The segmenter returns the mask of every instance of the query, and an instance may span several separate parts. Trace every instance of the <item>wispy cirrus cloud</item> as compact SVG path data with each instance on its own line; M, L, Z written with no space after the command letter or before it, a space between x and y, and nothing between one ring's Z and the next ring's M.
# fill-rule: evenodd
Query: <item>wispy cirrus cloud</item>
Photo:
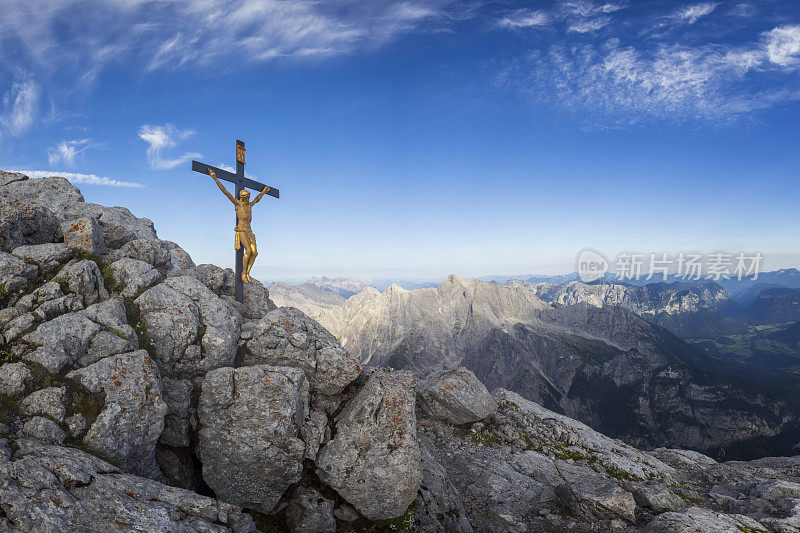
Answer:
M48 161L52 167L60 163L70 167L74 167L76 157L81 153L91 147L92 139L80 139L78 140L64 140L60 142L55 146L47 149Z
M26 170L14 170L14 172L19 172L26 175L31 178L39 178L56 176L65 178L74 184L95 185L114 187L133 188L145 188L143 184L135 182L117 180L106 177L90 174L56 171Z
M540 26L545 26L551 22L551 16L546 12L539 10L520 10L502 17L497 23L501 27L516 29L523 28L528 28Z
M599 30L611 22L611 14L625 8L625 3L600 3L589 0L570 0L558 3L548 10L527 8L514 10L501 17L497 22L497 26L510 29L516 29L542 27L554 24L558 22L565 22L567 31L581 33L587 33Z
M781 67L790 68L796 67L800 65L800 25L785 25L787 26L777 27L766 34L766 54L769 61Z
M676 44L661 44L653 50L622 45L619 39L611 38L599 45L589 44L568 46L556 45L543 52L534 51L513 66L514 73L505 72L502 79L517 84L538 102L551 104L573 111L591 122L588 127L614 127L635 124L652 118L674 120L698 119L727 120L747 113L800 99L800 88L795 84L750 84L751 78L781 76L796 80L796 74L800 69L800 26L787 25L775 28L761 34L757 40L747 45L729 46L714 44L691 46Z
M609 24L611 21L610 17L597 17L583 20L577 20L571 23L570 24L568 29L572 32L583 33L593 32L598 30Z
M0 135L19 136L32 126L37 115L40 90L38 85L35 81L29 79L13 82L2 98L2 111L0 115Z
M323 2L316 0L158 0L41 0L34 3L6 1L0 10L0 83L4 78L13 79L20 70L39 82L21 81L13 84L3 99L10 111L0 110L0 133L17 136L36 122L36 104L40 95L46 95L58 105L74 94L85 95L92 91L103 71L114 64L123 65L133 75L201 67L223 73L242 65L283 59L304 60L358 53L379 47L405 34L473 15L476 0L373 0L369 2L334 0Z
M704 3L695 4L683 7L679 9L673 14L672 19L684 23L693 24L702 17L710 14L715 10L719 3L711 2L702 2Z
M148 144L147 153L147 158L151 168L161 170L171 169L201 155L197 153L184 153L183 155L173 158L165 157L164 152L175 147L182 142L196 133L192 130L181 130L177 128L172 124L158 125L142 125L138 132L138 137Z
M374 0L370 2L299 0L241 0L233 2L228 0L163 0L156 2L145 0L128 0L117 2L105 0L40 0L34 9L25 2L10 2L3 6L3 16L0 20L0 44L17 54L5 54L0 64L9 67L23 62L34 71L80 70L89 84L108 63L124 60L132 66L149 70L173 70L188 66L215 64L224 67L227 59L238 63L257 62L280 57L302 57L344 54L385 43L404 33L415 31L431 21L442 23L473 7L471 2L452 0Z

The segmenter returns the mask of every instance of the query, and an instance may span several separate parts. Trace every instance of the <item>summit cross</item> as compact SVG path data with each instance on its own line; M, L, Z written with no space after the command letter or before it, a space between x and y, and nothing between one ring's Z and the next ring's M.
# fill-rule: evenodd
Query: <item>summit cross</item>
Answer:
M236 140L236 174L196 161L192 161L192 170L199 173L206 174L214 178L220 188L236 207L235 274L235 300L243 303L243 285L246 277L249 283L249 271L257 254L255 236L250 228L251 208L265 194L279 199L279 190L250 179L246 178L244 174L245 158L245 146L243 141ZM230 194L219 181L219 179L234 183L235 187L235 197ZM250 203L247 188L260 191L259 195ZM244 263L245 254L249 261L245 267Z

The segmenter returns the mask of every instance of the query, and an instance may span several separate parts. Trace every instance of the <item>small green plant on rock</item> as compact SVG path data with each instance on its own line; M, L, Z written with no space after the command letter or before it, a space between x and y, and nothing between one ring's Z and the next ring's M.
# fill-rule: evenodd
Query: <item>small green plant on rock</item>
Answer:
M769 530L762 529L758 528L751 528L747 526L745 526L741 524L737 524L737 529L744 533L769 533Z
M35 390L52 387L58 387L64 384L64 380L63 375L53 375L41 364L34 362L28 362L27 366L31 373L31 380L32 388Z
M571 449L559 444L554 446L553 454L554 458L565 461L570 459L575 461L579 460L586 459L586 456L580 451Z
M103 278L105 287L110 291L117 292L118 288L118 284L115 279L114 275L110 267L104 264L100 269L101 274Z
M71 293L72 291L70 290L68 281L63 278L57 276L51 279L52 282L58 283L61 289L62 293L66 295Z
M500 438L496 431L492 428L487 428L474 432L470 434L470 438L474 444L485 445L494 443L499 441Z
M19 416L21 412L19 405L13 398L5 395L0 395L0 423L4 424L8 424Z
M95 456L117 468L122 468L122 463L118 460L102 453L88 445L81 440L73 439L68 439L68 443L73 447Z
M519 412L520 410L519 406L508 400L501 400L498 404L498 408L501 410Z
M413 512L416 507L416 501L414 501L407 509L404 514L392 519L378 521L374 522L380 532L381 528L390 531L406 531L414 526L414 514Z
M124 340L127 340L127 336L126 336L119 330L115 328L108 326L104 326L106 330L120 338Z
M0 364L10 363L15 362L16 356L15 358L15 354L5 347L0 347Z
M608 465L602 464L608 476L618 479L628 481L638 481L639 478L625 471L618 469L614 464Z

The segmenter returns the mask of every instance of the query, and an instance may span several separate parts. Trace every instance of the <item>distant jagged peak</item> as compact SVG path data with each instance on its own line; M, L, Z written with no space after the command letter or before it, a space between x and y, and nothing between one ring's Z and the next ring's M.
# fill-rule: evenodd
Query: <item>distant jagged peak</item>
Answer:
M394 293L405 293L410 292L410 291L395 283L392 283L385 291L385 292Z
M346 298L361 292L365 287L369 286L371 281L355 277L338 277L332 278L324 276L315 276L306 282L306 283L327 291L334 292Z

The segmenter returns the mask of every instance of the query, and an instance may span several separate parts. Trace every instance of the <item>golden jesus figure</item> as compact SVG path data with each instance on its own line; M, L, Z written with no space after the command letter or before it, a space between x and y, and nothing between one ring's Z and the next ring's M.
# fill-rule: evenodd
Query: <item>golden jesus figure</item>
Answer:
M271 189L267 185L252 201L249 201L250 193L245 189L241 190L238 199L233 196L223 185L217 177L214 171L209 168L209 174L213 178L220 189L234 205L237 218L237 224L235 228L235 249L239 250L242 246L244 255L241 278L244 283L250 283L252 279L249 274L252 266L258 254L257 249L256 239L250 225L252 218L252 206L259 202L266 193Z

